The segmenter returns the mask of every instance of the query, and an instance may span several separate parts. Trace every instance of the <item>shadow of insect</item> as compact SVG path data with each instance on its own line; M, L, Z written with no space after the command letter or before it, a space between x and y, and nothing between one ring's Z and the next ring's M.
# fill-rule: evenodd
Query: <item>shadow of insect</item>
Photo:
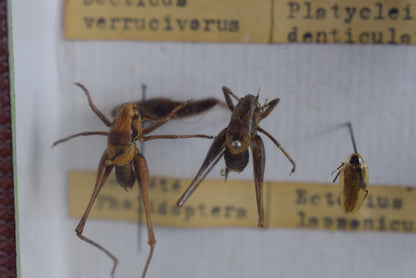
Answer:
M280 143L265 130L259 126L260 121L269 115L279 102L279 98L274 99L261 106L258 101L259 93L256 96L249 94L239 99L228 87L222 87L227 105L232 112L231 119L227 127L221 131L213 142L199 171L189 186L177 202L177 206L182 207L186 201L196 189L220 159L224 156L226 167L224 173L226 179L230 171L240 172L244 170L249 160L249 154L248 147L252 149L255 186L258 214L258 227L264 227L263 188L263 182L265 163L265 151L263 142L257 132L261 132L271 139L274 144L279 148L293 165L290 175L294 172L296 166L294 161L283 148ZM238 101L237 105L233 104L231 97Z
M362 155L358 153L352 129L351 123L349 121L346 125L348 126L353 145L354 153L349 155L345 163L341 163L341 165L330 174L337 173L333 181L334 184L339 177L340 195L340 204L345 213L353 213L359 210L361 205L368 195L367 187L369 178L368 169L367 165Z
M95 200L108 177L114 168L117 181L124 189L131 189L134 185L137 179L144 206L148 235L148 243L150 247L150 251L141 276L145 277L148 268L151 260L156 242L150 215L149 194L149 173L147 164L145 158L135 144L136 141L142 142L157 139L196 138L214 138L210 136L197 134L193 135L163 135L145 136L164 124L178 112L192 102L188 101L180 104L173 109L167 115L146 128L142 128L142 118L136 105L131 103L126 103L120 106L117 112L116 117L112 122L93 104L88 90L81 83L74 83L83 90L88 99L89 105L94 112L110 130L109 132L99 131L90 131L74 134L53 143L54 146L69 140L80 136L101 135L107 136L107 147L101 157L98 167L97 176L92 195L85 211L75 231L79 238L99 249L112 259L114 264L110 275L113 277L118 261L115 256L101 245L83 235L84 227Z

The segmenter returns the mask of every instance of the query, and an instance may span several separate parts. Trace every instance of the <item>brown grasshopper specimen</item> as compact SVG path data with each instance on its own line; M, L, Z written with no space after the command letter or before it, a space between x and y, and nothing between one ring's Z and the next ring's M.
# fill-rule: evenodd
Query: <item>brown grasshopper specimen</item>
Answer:
M149 176L148 167L145 159L136 146L135 141L143 142L155 139L170 138L190 138L194 137L209 138L213 138L211 136L201 135L165 135L145 136L164 124L177 112L184 108L190 101L181 104L175 107L167 116L153 124L147 128L142 128L142 120L136 105L129 103L123 104L119 109L116 117L113 122L107 119L103 113L93 104L88 91L82 84L74 83L84 91L88 99L89 105L95 114L110 128L110 132L91 131L78 133L57 141L53 145L53 146L79 136L96 135L103 135L108 136L107 147L101 157L98 167L96 180L93 192L87 207L75 231L79 238L94 246L103 252L112 259L114 264L110 275L113 277L118 261L116 257L106 249L99 244L83 235L84 227L94 202L100 190L107 179L113 168L115 168L116 179L121 186L125 189L131 189L137 179L144 204L148 233L148 242L150 250L142 275L144 278L151 260L156 242L151 221L149 201L148 195L149 189Z
M265 162L265 152L263 142L257 131L261 132L271 139L290 161L293 166L290 174L294 173L296 165L294 161L283 148L278 141L274 138L266 131L259 126L259 122L270 114L279 102L279 97L261 106L258 101L259 93L256 96L249 94L242 98L238 98L229 88L223 87L222 89L228 106L232 112L231 119L227 127L220 132L212 144L204 161L196 176L183 194L177 202L177 206L182 207L186 201L196 189L220 159L224 155L226 166L224 175L226 179L230 171L242 172L249 162L249 155L248 148L251 148L253 159L255 186L258 214L258 227L264 227L264 213L262 197L263 193L263 181ZM230 96L239 101L235 107Z
M138 109L143 120L151 120L149 121L159 120L169 115L170 112L179 105L184 102L175 101L168 98L152 98L147 100L146 100L135 103ZM190 103L185 107L177 112L172 118L182 118L195 115L206 111L218 104L226 106L226 104L214 98L207 98L205 99L197 100ZM115 116L119 107L118 107L111 112Z

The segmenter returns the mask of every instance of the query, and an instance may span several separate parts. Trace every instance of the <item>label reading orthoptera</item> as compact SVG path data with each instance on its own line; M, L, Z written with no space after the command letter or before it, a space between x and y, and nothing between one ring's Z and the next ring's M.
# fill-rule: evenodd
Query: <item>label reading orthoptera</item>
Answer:
M65 13L65 35L67 39L118 39L160 41L238 42L271 43L282 43L291 42L312 43L416 44L416 0L403 1L389 0L345 0L341 1L329 0L300 1L296 0L262 0L256 1L242 0L81 0L66 0Z
M297 183L288 182L264 182L265 227L274 227L337 230L360 231L377 231L416 232L416 191L412 188L393 186L368 186L369 194L358 212L353 214L345 215L338 203L339 187L335 184ZM152 221L156 225L176 227L224 227L228 226L257 227L257 213L256 200L253 181L242 181L228 180L225 185L223 180L205 180L194 193L183 208L176 207L176 201L189 184L190 180L155 177L151 177L149 193ZM140 219L145 219L143 210L139 205L139 191L137 185L130 191L126 191L119 186L112 174L98 196L89 217L136 221ZM95 180L95 172L88 172L79 171L69 173L69 208L71 217L79 218L83 213L91 195Z

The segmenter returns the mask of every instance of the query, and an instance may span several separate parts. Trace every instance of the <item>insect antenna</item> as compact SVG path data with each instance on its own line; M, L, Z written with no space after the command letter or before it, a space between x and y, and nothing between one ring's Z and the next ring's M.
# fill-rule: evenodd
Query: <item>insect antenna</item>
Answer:
M352 128L351 122L349 122L347 123L349 130L353 146L354 152L355 153L357 153L357 149L355 140Z
M260 94L261 87L259 87L256 98L255 99L257 102L259 98L259 92Z

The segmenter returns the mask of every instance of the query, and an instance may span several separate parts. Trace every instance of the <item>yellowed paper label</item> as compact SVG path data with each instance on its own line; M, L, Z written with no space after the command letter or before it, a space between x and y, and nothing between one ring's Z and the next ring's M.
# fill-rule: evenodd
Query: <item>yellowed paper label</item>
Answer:
M265 227L269 227L322 229L331 230L372 231L416 232L416 191L412 188L393 186L369 186L369 194L358 213L346 215L338 204L339 187L335 184L297 183L291 182L264 182ZM237 226L242 227L257 227L257 212L254 182L250 181L222 180L205 180L182 208L176 207L176 202L189 184L191 180L157 177L151 177L149 192L152 222L156 225L175 227L188 227L192 228ZM144 220L143 210L139 204L139 191L136 185L132 191L126 191L117 184L113 174L98 195L90 217L131 221ZM91 196L95 180L95 172L74 171L69 174L69 206L70 216L79 218L84 211Z
M160 41L195 41L208 42L212 41L223 42L265 42L270 36L270 30L264 27L270 24L271 20L270 0L253 1L249 0L223 0L219 1L205 0L192 1L186 0L66 0L65 19L65 34L67 39L122 39Z
M284 43L288 42L317 43L339 43L416 44L416 1L376 0L361 1L357 0L340 1L330 0L301 1L295 0L262 0L256 1L244 0L98 0L66 0L65 15L65 35L67 39L115 39L161 41L225 42Z
M275 1L275 16L273 28L273 39L275 42L336 43L359 43L366 44L370 43L379 44L403 44L416 43L415 23L416 17L416 1L376 0L368 0L364 1L356 0L341 1L327 0L301 1L295 0L288 1Z

